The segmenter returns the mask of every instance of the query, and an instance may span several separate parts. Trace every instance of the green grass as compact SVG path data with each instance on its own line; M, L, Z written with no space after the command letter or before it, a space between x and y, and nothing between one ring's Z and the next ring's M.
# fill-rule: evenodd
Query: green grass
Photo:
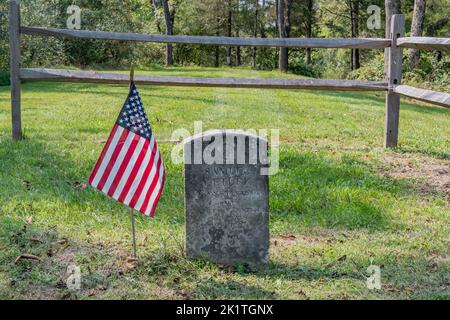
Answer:
M135 270L127 270L125 261L131 250L131 235L128 209L84 185L95 163L127 93L126 86L47 83L25 83L23 87L22 103L25 140L14 144L10 138L9 88L0 87L0 298L77 299L376 299L449 299L449 220L450 206L447 195L427 187L425 178L392 177L388 173L397 167L385 159L394 158L416 165L418 172L423 162L450 165L450 110L404 102L401 107L400 147L393 151L383 150L384 96L379 94L281 90L139 87L155 133L159 139L170 139L174 129L185 128L193 132L193 121L203 121L205 129L235 128L248 129L281 129L280 173L270 178L271 239L271 261L268 269L257 273L246 272L243 268L223 268L207 262L186 260L184 253L184 232L183 167L170 162L171 144L161 144L167 172L166 188L154 220L137 217L139 264ZM282 77L279 73L235 69L177 68L167 70L154 68L144 73L156 75ZM67 265L77 264L82 270L82 291L69 291L65 286ZM382 267L382 289L372 291L366 288L366 269L371 263ZM22 253L38 255L42 261L14 260ZM61 246L57 241L68 238L68 245Z

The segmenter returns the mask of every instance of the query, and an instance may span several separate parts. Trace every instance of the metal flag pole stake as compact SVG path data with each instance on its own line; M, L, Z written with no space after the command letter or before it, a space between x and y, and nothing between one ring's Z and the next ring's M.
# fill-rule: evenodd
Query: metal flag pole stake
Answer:
M135 218L134 209L130 209L131 217L132 231L133 249L133 258L136 259L137 257L136 241L135 224Z
M133 251L133 258L136 259L137 257L136 241L135 222L135 218L134 209L131 208L130 211L131 217L132 231ZM130 91L134 81L134 77L135 69L134 71L134 66L132 63L130 71Z
M135 69L133 64L131 65L130 74L130 89L134 81Z

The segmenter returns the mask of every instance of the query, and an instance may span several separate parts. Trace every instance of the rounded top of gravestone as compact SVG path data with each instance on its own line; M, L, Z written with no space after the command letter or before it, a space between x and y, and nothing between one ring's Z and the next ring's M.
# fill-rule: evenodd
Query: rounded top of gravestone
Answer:
M187 138L183 140L183 144L189 144L196 140L201 139L201 140L219 135L228 136L238 136L249 137L251 138L260 140L266 143L267 143L267 139L263 137L257 135L251 132L247 132L242 130L226 129L222 129L224 130L209 130L193 136Z

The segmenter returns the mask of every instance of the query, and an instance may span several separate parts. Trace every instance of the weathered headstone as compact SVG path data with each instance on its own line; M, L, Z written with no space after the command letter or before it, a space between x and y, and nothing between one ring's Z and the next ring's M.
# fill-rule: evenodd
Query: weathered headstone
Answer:
M269 201L268 176L263 174L267 166L267 157L268 149L266 140L260 137L242 132L241 131L210 131L190 138L185 141L185 199L186 209L187 255L191 258L204 258L217 263L227 265L243 264L255 269L265 266L269 260Z

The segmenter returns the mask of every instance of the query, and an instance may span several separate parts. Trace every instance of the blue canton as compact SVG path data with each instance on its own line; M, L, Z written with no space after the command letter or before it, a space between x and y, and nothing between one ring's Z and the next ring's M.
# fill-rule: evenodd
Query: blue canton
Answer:
M130 92L125 103L123 107L120 115L117 121L118 125L132 132L145 138L150 140L152 133L149 122L147 117L140 97L136 87L134 83L133 83L130 89Z

